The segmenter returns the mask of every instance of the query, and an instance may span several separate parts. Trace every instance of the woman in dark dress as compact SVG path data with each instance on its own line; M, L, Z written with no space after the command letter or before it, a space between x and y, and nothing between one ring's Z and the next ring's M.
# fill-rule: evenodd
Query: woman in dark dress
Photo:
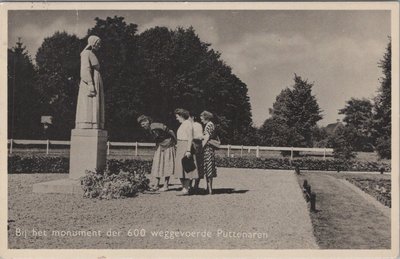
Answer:
M203 166L204 174L206 178L207 182L207 188L209 193L212 194L212 186L213 180L217 175L215 163L215 148L208 142L212 139L216 139L216 135L215 126L213 122L212 123L213 114L207 111L203 111L200 116L201 121L205 125L204 129L203 140L202 145L203 143Z
M152 168L151 172L151 176L156 179L155 189L159 188L160 179L163 178L164 180L164 187L159 191L167 191L170 177L174 174L175 164L175 157L176 153L175 151L176 137L173 131L171 130L165 125L161 123L153 122L151 118L147 116L143 115L138 118L138 121L142 128L148 130L156 143L157 148L153 158Z

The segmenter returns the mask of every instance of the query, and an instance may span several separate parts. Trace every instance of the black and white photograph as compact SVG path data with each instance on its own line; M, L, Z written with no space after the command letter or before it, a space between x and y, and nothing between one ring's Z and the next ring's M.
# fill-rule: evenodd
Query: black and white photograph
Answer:
M220 258L249 254L262 258L286 255L297 257L306 255L335 256L334 251L359 256L395 258L399 251L399 193L398 138L399 108L398 104L399 2L365 3L228 3L44 3L5 3L0 7L2 15L2 92L3 136L2 204L4 227L1 258L43 258L61 255L59 251L82 253L90 258L113 258L113 252L123 251L124 259L142 252L150 258L198 258L220 252Z

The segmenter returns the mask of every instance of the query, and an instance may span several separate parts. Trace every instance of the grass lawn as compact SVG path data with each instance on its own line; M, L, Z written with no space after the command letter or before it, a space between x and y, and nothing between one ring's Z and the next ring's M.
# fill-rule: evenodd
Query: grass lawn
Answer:
M320 248L325 249L390 249L391 241L391 225L390 218L386 217L382 212L368 202L359 194L347 186L342 184L338 179L349 177L354 178L365 177L371 179L383 179L390 180L390 175L353 174L339 173L307 172L303 172L298 177L299 182L302 186L304 179L311 185L312 191L316 193L316 212L310 212L315 237Z

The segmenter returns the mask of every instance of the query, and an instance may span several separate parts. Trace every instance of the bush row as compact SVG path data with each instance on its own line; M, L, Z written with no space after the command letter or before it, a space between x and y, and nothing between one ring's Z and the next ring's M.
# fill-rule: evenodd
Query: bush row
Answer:
M21 173L68 173L69 169L69 158L56 156L55 157L49 156L22 156L14 155L8 157L8 174L12 173L16 174Z
M308 158L294 159L291 163L289 158L236 158L220 157L216 156L216 164L218 167L239 168L277 169L293 169L296 165L302 170L316 170L339 171L356 171L377 172L382 168L387 172L391 171L390 163L362 161L343 161L332 159L323 160ZM68 173L69 165L69 159L64 157L38 156L19 156L16 155L8 157L8 173ZM151 161L128 159L123 160L109 159L107 162L108 168L111 172L136 170L150 172L151 170Z
M355 171L378 172L383 168L385 172L391 171L391 165L388 163L352 160L353 161L345 161L333 159L329 159L325 160L308 158L299 158L295 159L291 162L289 158L240 158L218 157L217 156L216 161L217 166L221 167L236 168L246 168L269 169L283 169L290 170L297 166L302 170L344 171Z
M8 173L12 174L25 173L69 173L69 158L64 157L38 156L19 156L16 155L8 157ZM107 162L107 170L114 174L123 171L129 172L133 170L143 172L151 172L151 161L139 160L126 160L108 159Z

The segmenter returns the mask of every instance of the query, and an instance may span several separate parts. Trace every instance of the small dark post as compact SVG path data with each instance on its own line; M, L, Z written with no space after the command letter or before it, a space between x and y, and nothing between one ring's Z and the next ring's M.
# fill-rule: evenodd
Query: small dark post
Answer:
M308 183L307 180L304 180L303 185L303 187L305 190L307 185L308 187Z
M315 202L316 204L316 195L313 191L310 196L310 210L314 212L316 211Z
M300 175L300 169L298 165L296 165L295 168L295 173L298 175Z
M306 190L309 195L311 195L311 186L309 185L307 185Z
M380 174L383 174L385 172L385 168L383 167L381 167L380 170Z

